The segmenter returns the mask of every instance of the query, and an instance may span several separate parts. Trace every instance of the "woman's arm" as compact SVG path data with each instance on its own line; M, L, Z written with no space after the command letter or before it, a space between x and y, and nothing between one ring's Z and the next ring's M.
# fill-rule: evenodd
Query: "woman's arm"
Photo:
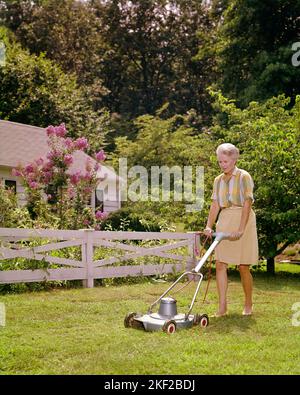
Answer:
M247 199L244 203L242 211L241 219L239 228L239 232L240 232L244 233L249 217L250 212L252 207L252 201L251 199Z
M220 207L217 200L213 200L212 204L211 205L208 218L206 227L204 231L205 234L209 236L212 232L212 229L216 220L218 214L220 210Z
M242 210L242 213L239 228L237 232L232 232L231 235L230 239L232 240L236 240L240 238L243 234L245 230L249 217L250 212L252 207L252 200L250 199L246 199L248 200L245 200Z

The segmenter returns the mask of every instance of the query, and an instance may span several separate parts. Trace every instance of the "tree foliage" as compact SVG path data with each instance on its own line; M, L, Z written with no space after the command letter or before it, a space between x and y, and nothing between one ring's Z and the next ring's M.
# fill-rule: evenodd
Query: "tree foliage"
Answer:
M3 1L2 18L5 24L15 32L22 45L30 49L31 53L39 54L44 51L47 57L59 63L64 71L76 73L79 83L87 87L96 109L104 105L112 112L116 112L130 118L147 113L152 114L166 102L170 103L171 114L184 112L192 108L196 108L208 117L209 107L208 96L205 89L211 80L211 59L207 57L201 60L194 58L204 38L198 35L198 31L208 32L212 26L203 4L197 0L178 0L174 1L160 0L131 1L123 0L94 0L83 2L76 0L49 0L47 1L25 1L19 2Z
M209 186L217 174L215 163L212 167L212 155L214 151L213 142L208 130L204 128L199 135L193 113L166 118L163 117L163 108L153 116L147 115L138 117L135 122L138 132L135 140L131 141L124 137L116 138L116 149L113 156L114 167L118 168L119 158L126 158L129 170L135 165L142 166L147 173L148 181L148 197L147 201L130 202L129 204L135 212L140 214L147 212L170 223L184 224L188 230L197 230L203 228L209 205L211 192ZM193 194L190 201L183 198L187 195L182 195L182 201L175 199L176 179L171 177L166 187L170 187L169 201L153 201L151 194L159 193L161 197L164 186L162 179L159 185L159 191L155 191L151 181L151 174L157 166L162 172L165 166L172 173L177 166L182 178L184 184L184 166L192 168L192 178ZM196 183L201 181L196 179L196 166L203 166L204 172L204 190L205 196L203 209L191 212L187 211L186 205L195 203L196 195ZM134 182L134 178L129 178L128 187ZM183 185L182 193L188 187Z
M193 59L201 43L197 34L199 29L208 30L210 25L204 9L199 1L185 1L147 0L142 2L138 0L130 1L120 0L118 1L93 1L94 7L100 7L103 14L102 22L106 28L103 34L104 39L110 49L109 58L105 57L104 83L112 93L107 97L116 103L114 111L136 115L147 113L153 114L164 102L170 102L173 112L181 113L194 107L207 111L205 87L209 79L208 64ZM114 89L117 82L117 91Z
M6 58L5 65L0 68L0 117L7 120L43 127L53 124L65 123L73 137L83 135L90 136L92 141L92 148L99 149L103 146L105 136L109 129L108 121L109 117L107 111L94 111L90 102L83 89L78 86L76 76L65 74L58 65L47 59L44 54L38 56L30 55L28 51L21 48L19 44L15 42L12 36L2 29L0 35L5 42L6 48Z
M292 65L291 59L293 54L292 49L292 43L299 41L300 13L300 0L294 0L231 0L223 13L223 21L218 28L216 48L219 76L218 85L226 96L237 100L239 104L245 107L251 100L262 101L282 93L294 99L299 90L300 77L298 69Z
M98 49L101 43L100 37L97 32L98 23L95 15L85 2L70 0L49 0L45 1L6 1L2 2L2 11L0 14L4 23L13 31L21 44L32 52L38 55L43 52L47 53L47 57L59 63L65 72L72 72L76 74L80 82L88 83L90 74L95 65L99 62L99 56Z

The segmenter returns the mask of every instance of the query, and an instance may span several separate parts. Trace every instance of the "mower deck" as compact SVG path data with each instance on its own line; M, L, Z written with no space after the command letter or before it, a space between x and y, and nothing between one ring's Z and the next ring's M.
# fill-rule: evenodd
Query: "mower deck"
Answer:
M209 324L209 320L206 314L198 315L200 314L193 315L189 315L185 320L185 314L177 314L173 317L169 317L163 316L157 313L152 313L143 315L135 313L129 313L125 318L124 323L125 327L129 328L142 329L146 331L157 331L161 330L167 333L172 334L177 330L184 329L188 329L196 325L200 325L201 327L205 327Z
M146 314L140 317L134 317L135 320L141 322L143 325L145 330L148 331L152 331L161 330L167 322L172 321L174 321L177 329L183 329L192 327L194 323L194 315L190 315L186 321L185 318L185 314L178 314L171 318L164 317L160 315L157 313L154 313L150 314Z

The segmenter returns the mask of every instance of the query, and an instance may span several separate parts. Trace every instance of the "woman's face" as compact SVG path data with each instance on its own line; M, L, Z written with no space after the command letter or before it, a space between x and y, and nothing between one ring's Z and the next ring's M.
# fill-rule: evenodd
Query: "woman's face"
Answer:
M227 154L219 154L217 157L219 165L221 169L225 174L229 174L234 168L236 163L236 159L234 157L226 155Z

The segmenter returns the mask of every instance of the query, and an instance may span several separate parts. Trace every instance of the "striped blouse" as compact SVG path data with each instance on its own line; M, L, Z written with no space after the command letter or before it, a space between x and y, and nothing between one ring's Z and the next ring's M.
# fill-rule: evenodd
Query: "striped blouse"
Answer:
M254 184L252 178L248 172L239 168L235 167L235 168L230 179L226 181L224 172L215 178L214 182L212 198L213 200L217 200L220 207L223 208L229 207L233 205L243 207L245 200L250 199L254 202L253 194L253 190Z

